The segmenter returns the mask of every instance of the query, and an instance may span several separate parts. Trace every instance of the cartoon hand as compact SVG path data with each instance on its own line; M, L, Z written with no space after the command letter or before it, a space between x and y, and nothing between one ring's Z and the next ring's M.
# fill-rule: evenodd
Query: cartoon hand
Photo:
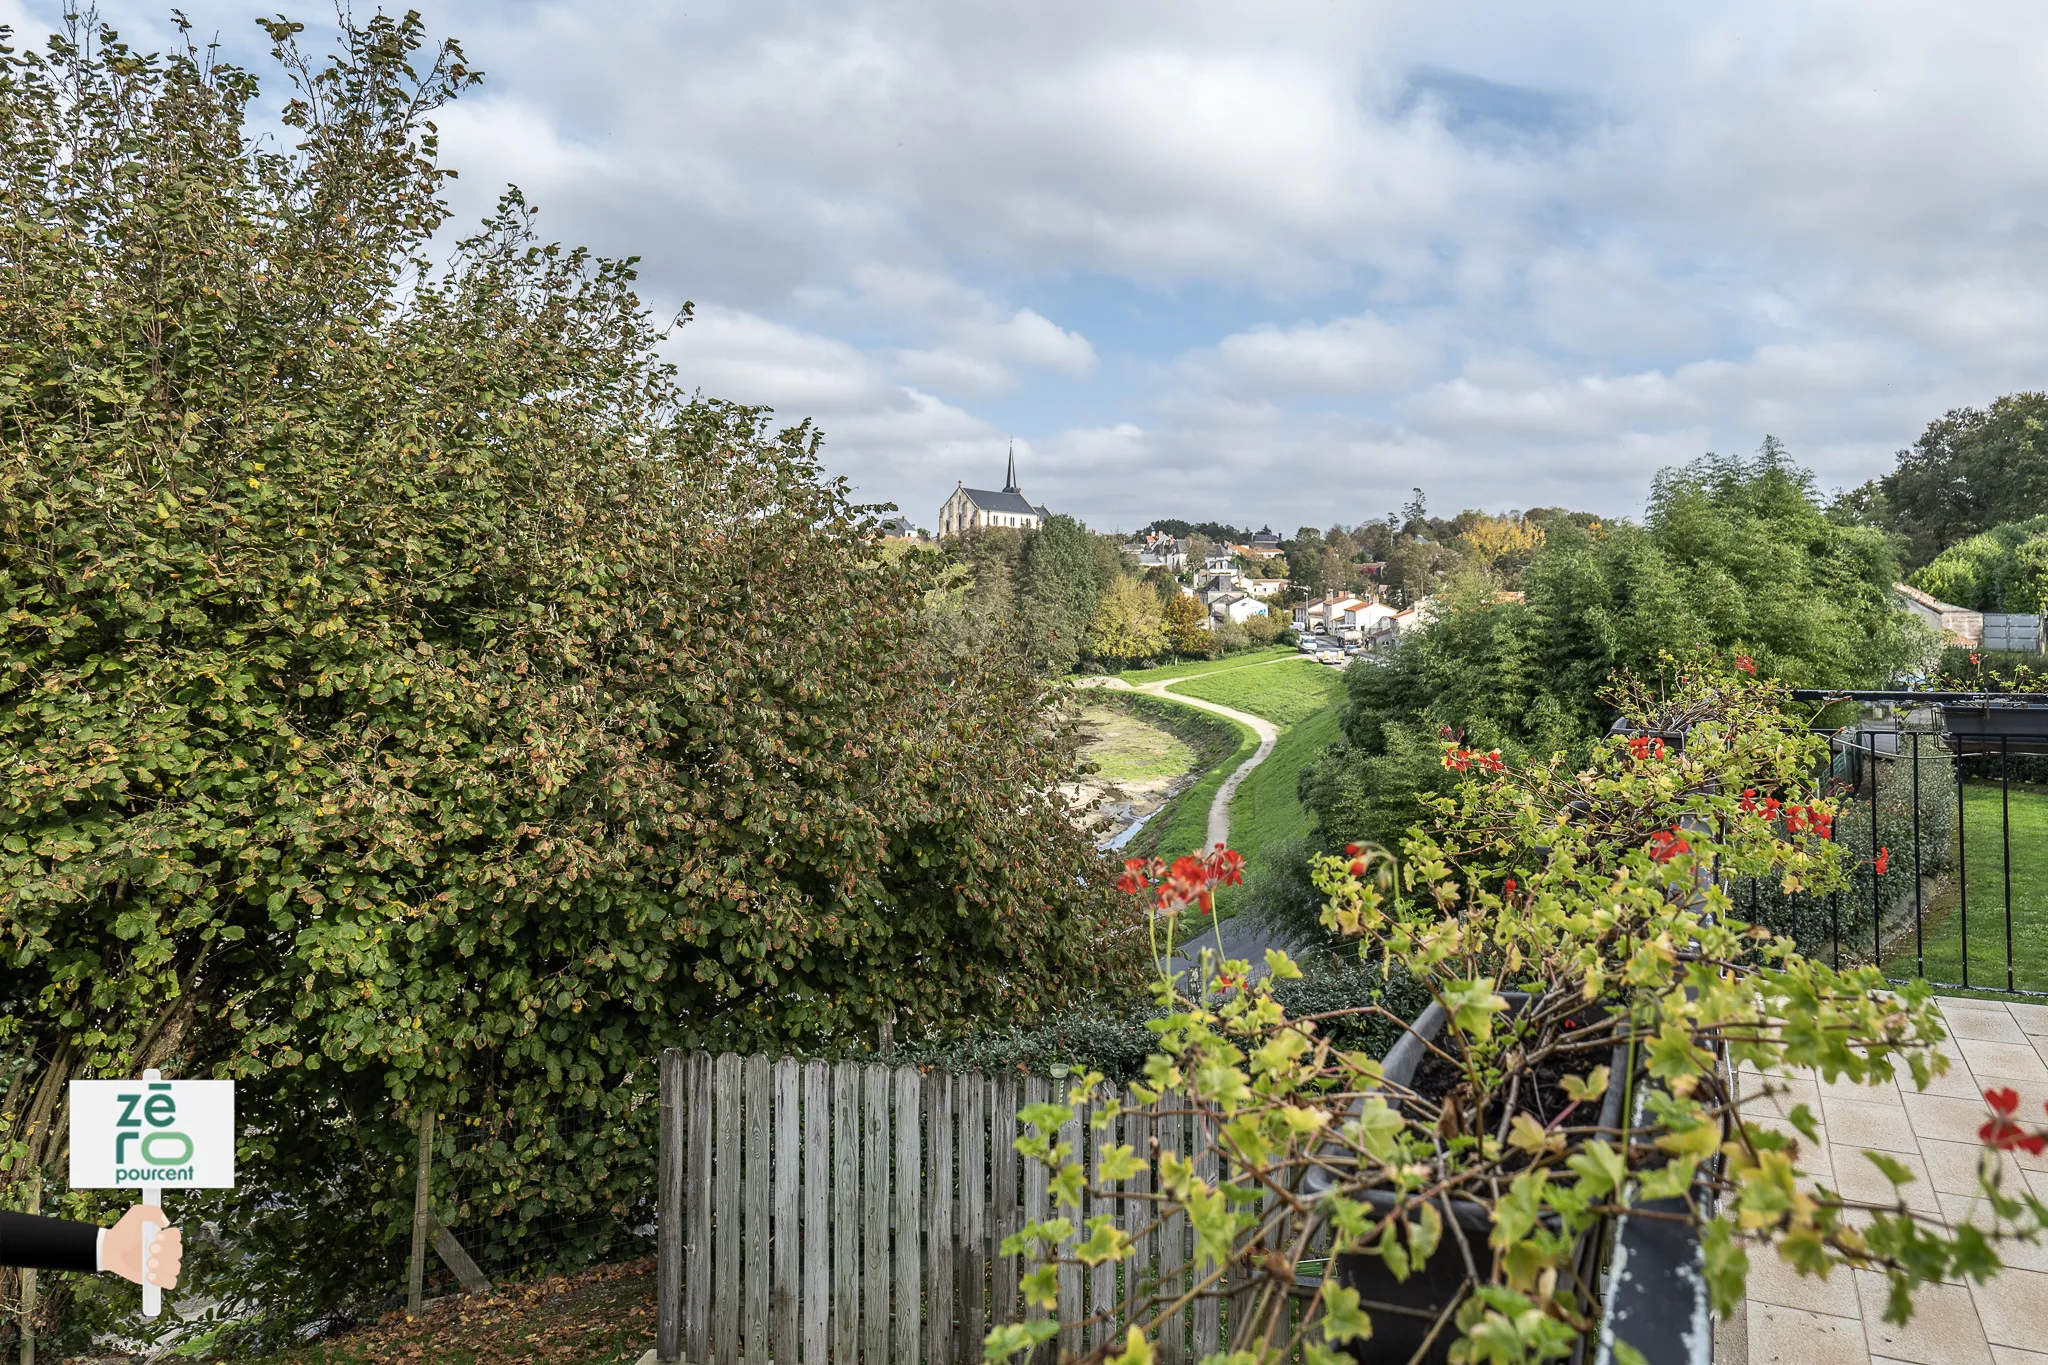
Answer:
M168 1220L159 1207L139 1204L128 1209L115 1226L106 1232L101 1257L103 1269L139 1284L143 1282L141 1225L145 1219L155 1224L157 1229L149 1260L149 1282L165 1289L175 1289L182 1253L180 1229L167 1226Z

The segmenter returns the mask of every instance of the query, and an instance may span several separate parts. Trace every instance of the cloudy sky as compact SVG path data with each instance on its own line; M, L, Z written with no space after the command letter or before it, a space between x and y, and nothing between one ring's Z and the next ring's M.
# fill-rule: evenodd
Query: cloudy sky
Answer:
M647 5L413 1L489 78L440 120L463 214L479 216L506 181L525 188L551 236L641 258L649 302L698 310L671 350L690 383L823 425L829 468L928 526L956 480L996 487L1013 438L1026 493L1105 530L1172 514L1278 527L1366 520L1425 487L1433 511L1556 504L1629 514L1660 466L1778 436L1831 488L1880 474L1932 415L2048 381L2048 8L2036 3L1372 3L1367 0L1048 0L1011 4L679 0ZM252 16L275 6L185 0L195 24L261 63ZM102 10L139 42L163 31L164 6L102 0ZM43 0L0 0L30 33L55 17Z

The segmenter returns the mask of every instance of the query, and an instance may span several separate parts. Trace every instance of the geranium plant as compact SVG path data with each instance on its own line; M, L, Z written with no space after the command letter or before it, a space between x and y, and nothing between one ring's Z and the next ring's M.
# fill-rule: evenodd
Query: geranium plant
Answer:
M1445 740L1443 761L1465 777L1395 857L1359 846L1315 863L1326 925L1388 968L1406 970L1441 1008L1442 1029L1424 1040L1431 1085L1328 1043L1329 1015L1287 1018L1269 984L1299 971L1283 952L1267 952L1263 976L1206 948L1192 973L1170 969L1184 922L1202 923L1211 884L1237 876L1235 855L1128 866L1125 888L1150 900L1164 1014L1139 1097L1191 1113L1211 1139L1222 1176L1210 1181L1180 1152L1113 1150L1084 1171L1056 1134L1084 1101L1103 1125L1118 1107L1091 1076L1064 1103L1034 1107L1018 1146L1066 1203L1143 1200L1193 1226L1198 1253L1192 1286L1163 1287L1132 1255L1131 1219L1047 1220L1028 1225L1004 1249L1033 1258L1026 1301L1054 1310L1060 1263L1125 1264L1114 1327L1093 1355L1143 1365L1165 1323L1195 1295L1230 1295L1225 1359L1252 1362L1292 1356L1327 1365L1346 1347L1370 1360L1376 1313L1343 1267L1382 1266L1393 1279L1456 1272L1429 1336L1454 1362L1561 1360L1601 1321L1588 1237L1615 1214L1682 1220L1698 1231L1714 1310L1736 1311L1752 1255L1777 1254L1803 1275L1854 1265L1889 1277L1891 1320L1906 1320L1916 1285L1995 1274L2003 1238L2036 1239L2048 1221L2042 1201L2000 1181L1995 1149L2033 1148L2042 1138L2017 1120L2015 1095L1988 1095L1983 1177L1993 1221L1950 1228L1896 1201L1861 1203L1802 1176L1803 1145L1820 1141L1816 1116L1796 1103L1780 1118L1762 1103L1793 1068L1863 1083L1907 1073L1921 1087L1945 1070L1943 1021L1924 981L1892 986L1873 965L1836 970L1738 918L1723 883L1756 876L1820 894L1843 884L1832 801L1812 793L1827 746L1792 715L1788 693L1737 664L1679 669L1658 685L1624 678L1612 697L1627 726L1580 767L1559 759L1523 768ZM996 1328L985 1345L992 1362L1052 1338L1051 1318ZM1914 1178L1895 1158L1868 1155L1895 1188Z

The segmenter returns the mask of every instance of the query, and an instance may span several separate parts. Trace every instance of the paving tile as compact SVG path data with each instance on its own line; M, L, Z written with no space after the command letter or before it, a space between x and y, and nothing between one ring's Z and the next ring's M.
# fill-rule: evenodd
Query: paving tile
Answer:
M1980 1160L1986 1150L1982 1144L1939 1141L1922 1138L1920 1146L1932 1187L1940 1193L1974 1196L1980 1192ZM1998 1157L2005 1189L2016 1190L2014 1183L2023 1174L2008 1155Z
M1896 1152L1918 1152L1915 1126L1903 1105L1886 1105L1844 1100L1823 1100L1828 1142L1831 1146L1857 1149L1870 1148ZM1907 1099L1926 1103L1930 1097L1912 1096Z
M1940 1096L1908 1094L1904 1098L1904 1105L1916 1133L1923 1139L1976 1143L1980 1129L1989 1117L1989 1110L1980 1098L1973 1100Z
M2048 1338L2048 1274L2024 1269L2008 1269L1988 1282L1970 1287L1987 1339L2002 1345L2024 1348L2040 1345Z
M1881 1320L1890 1289L1883 1274L1861 1270L1856 1274L1868 1350L1871 1354L1919 1365L1991 1365L1989 1346L1968 1289L1958 1285L1926 1284L1914 1291L1912 1318L1903 1326Z
M1957 997L1937 996L1936 1001L1937 1007L1946 1015L1957 1012L2006 1012L2006 1002L1999 1000L1983 999L1968 997Z
M1916 1180L1895 1188L1861 1150L1844 1149L1832 1153L1835 1188L1844 1199L1873 1204L1895 1206L1902 1198L1910 1210L1939 1215L1942 1211L1923 1158L1917 1153L1887 1152L1887 1156L1904 1164L1914 1172Z
M1824 1180L1831 1179L1832 1168L1829 1153L1828 1132L1824 1124L1817 1127L1822 1141L1818 1143L1810 1141L1787 1121L1765 1115L1745 1115L1745 1120L1758 1128L1779 1133L1791 1139L1796 1145L1793 1161L1795 1169L1819 1176Z
M1959 1010L1945 1013L1952 1036L1960 1040L1976 1040L2023 1044L2027 1037L2017 1021L2003 1005L1994 1010Z
M2048 1083L2048 1064L2034 1046L2026 1042L1997 1042L1963 1038L1956 1043L1968 1064L1971 1072L1980 1081L1992 1078Z
M1860 1316L1859 1298L1853 1270L1839 1266L1826 1279L1801 1274L1783 1261L1772 1247L1751 1246L1750 1267L1745 1294L1749 1300L1805 1311L1855 1319Z
M2048 1236L2030 1244L2009 1236L1996 1240L1994 1248L2004 1266L2022 1271L2048 1273ZM1976 1196L1944 1194L1939 1197L1944 1218L1952 1229L1968 1222L1990 1232L1998 1222L1988 1201ZM2048 1341L2048 1316L2043 1316L2044 1341Z
M1831 1082L1823 1081L1817 1086L1822 1100L1841 1100L1864 1103L1897 1105L1900 1101L1900 1088L1894 1081L1888 1080L1871 1083L1853 1082L1844 1077ZM1910 1076L1904 1081L1907 1089L1913 1088Z
M2048 1005L2017 1002L2005 1002L2007 1011L2025 1033L2032 1035L2048 1035Z
M1818 1115L1821 1097L1818 1086L1810 1079L1790 1080L1779 1078L1769 1078L1751 1073L1738 1081L1738 1106L1746 1113L1786 1115L1795 1104L1804 1103Z
M2032 1351L2022 1350L1993 1343L1991 1348L1994 1365L2048 1365L2048 1355Z
M1928 1086L1923 1090L1919 1088L1910 1071L1902 1066L1896 1084L1903 1095L1931 1094L1962 1098L1974 1098L1981 1094L1982 1086L1971 1073L1966 1063L1951 1058L1948 1069L1941 1074L1930 1076Z
M1854 1317L1837 1317L1753 1301L1748 1304L1749 1365L1869 1365L1862 1326Z

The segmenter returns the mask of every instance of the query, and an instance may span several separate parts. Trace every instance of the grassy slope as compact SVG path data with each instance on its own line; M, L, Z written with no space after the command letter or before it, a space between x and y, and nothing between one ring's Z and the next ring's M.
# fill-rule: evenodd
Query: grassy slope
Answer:
M1999 990L2006 985L2006 884L2000 793L1995 786L1970 785L1965 791L1965 847L1967 862L1969 977L1972 986ZM2048 793L2013 789L2010 800L2011 860L2010 881L2014 984L2021 989L2048 990ZM1960 985L1963 981L1960 899L1952 891L1928 908L1923 920L1924 974L1930 981ZM1914 963L1908 938L1906 954L1885 964L1893 974L1912 974Z
M1272 646L1231 655L1220 659L1129 670L1116 675L1135 684L1232 670L1298 654L1298 649L1282 646Z
M1168 687L1168 691L1193 696L1255 714L1281 727L1293 726L1334 703L1343 690L1339 671L1296 654L1294 661L1204 676Z

